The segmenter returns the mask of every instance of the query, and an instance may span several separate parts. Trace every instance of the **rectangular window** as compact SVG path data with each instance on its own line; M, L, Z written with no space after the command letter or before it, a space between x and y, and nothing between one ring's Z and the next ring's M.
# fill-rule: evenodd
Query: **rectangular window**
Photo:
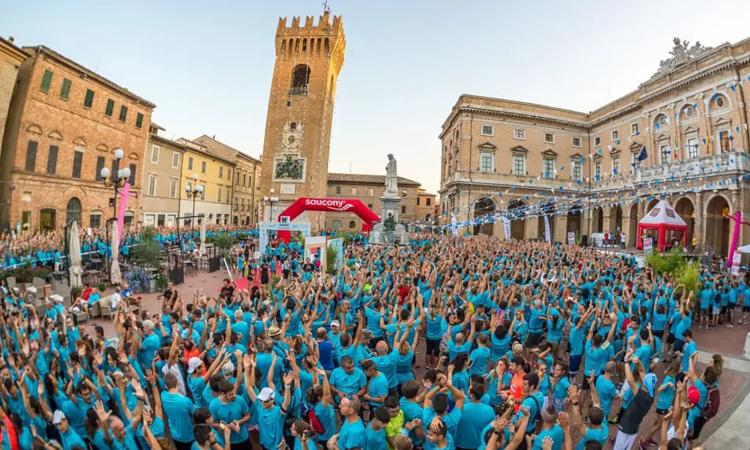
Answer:
M351 193L353 194L351 195L358 195L358 189L356 187L352 187Z
M638 157L637 153L631 153L631 161L632 173L636 173L636 171L640 169L640 165L641 161L638 158Z
M90 221L89 223L91 228L97 229L101 227L101 214L94 214L90 215Z
M660 160L662 164L668 163L671 151L670 153L670 148L668 144L660 144L659 148Z
M72 177L77 179L81 179L82 166L84 153L80 151L74 151L74 158L72 172Z
M47 173L51 175L55 175L56 171L56 167L58 154L58 146L50 145L49 150L47 164Z
M580 161L573 161L572 164L572 175L574 180L577 181L581 181L582 179L582 165Z
M371 203L369 203L367 204L368 208L372 209L373 208L373 204Z
M373 188L369 188L368 191L368 196L373 197L374 195L374 190Z
M517 175L521 176L526 174L525 166L525 155L513 155L513 172L512 170L513 175Z
M429 198L426 198L426 206L431 206L431 198L427 197Z
M229 203L231 202L231 188L227 188L226 195L226 202Z
M125 105L121 105L119 116L119 121L121 122L125 122L127 118L127 108Z
M618 139L618 131L616 130L612 130L611 133L611 140L614 141Z
M26 225L30 226L31 224L31 211L22 211L22 219L21 221L22 225Z
M60 97L67 100L69 98L71 86L72 84L71 80L70 80L66 78L64 79L63 79L60 93Z
M581 138L579 137L573 137L572 139L572 143L573 147L580 147L581 145Z
M634 135L638 135L639 133L639 125L638 123L635 123L631 124L631 134Z
M29 172L34 172L35 170L36 156L37 152L38 142L30 140L27 145L27 149L25 165L25 170Z
M407 206L403 205L401 207L401 212L402 214L406 214L406 207Z
M42 79L40 87L41 90L46 93L49 92L50 87L53 76L53 72L51 70L47 69L44 73Z
M341 194L341 186L336 186L336 194Z
M554 134L552 133L545 133L544 135L544 139L546 143L554 143Z
M163 214L158 214L157 217L157 226L164 226L165 224L165 215Z
M223 167L220 166L219 169L219 178L222 178L223 176Z
M193 158L191 157L189 157L188 164L188 170L192 170L193 168Z
M421 197L417 197L417 206L420 206L421 202Z
M170 197L173 198L177 198L178 186L177 187L178 181L176 178L171 178L170 181Z
M543 177L546 179L553 179L554 177L554 170L555 160L550 158L545 158L544 160L543 173Z
M482 172L494 172L494 154L490 152L480 152L480 166L479 170Z
M687 141L687 148L688 158L690 159L694 159L698 157L698 139L696 138L689 138Z
M600 137L595 137L595 145L600 145L601 141Z
M493 126L489 125L482 125L481 130L481 134L485 136L493 136L494 133Z
M153 145L151 151L151 158L150 158L152 163L157 164L159 163L160 151L160 147L156 145Z
M84 100L84 107L89 108L91 108L93 104L94 96L94 91L90 89L87 89L86 92Z
M148 179L149 182L148 187L148 195L151 196L155 196L156 194L156 190L157 176L152 174L149 174Z
M203 189L202 190L200 194L201 200L205 200L206 188L206 186L205 185L201 185Z
M722 153L729 152L731 149L729 134L729 130L723 130L719 132L719 139L720 149Z
M514 139L518 139L521 140L525 139L525 130L520 128L516 128L515 130L514 128L514 133L513 135Z
M218 196L217 201L220 202L222 201L222 189L220 186L218 189Z
M142 127L143 119L143 114L139 112L138 114L137 112L135 127L139 129L143 128Z
M107 101L105 111L105 115L109 117L112 117L114 109L115 104L113 100L111 99L107 99Z
M128 180L131 186L135 186L136 185L135 180L136 182L136 164L130 164L129 166L130 172L130 176Z
M613 157L612 161L613 175L617 175L620 174L620 161L619 157Z
M205 174L207 169L207 165L206 161L202 161L201 164L201 172Z
M98 182L103 180L100 173L102 168L104 168L105 164L105 157L99 156L98 158L97 156L96 171L95 178Z
M111 170L110 172L111 176L117 176L117 174L119 170L119 160L115 159L113 159L112 162Z
M595 164L595 180L597 181L601 180L601 161L597 161Z
M180 154L177 152L173 152L172 157L172 161L171 166L174 170L175 169L179 168Z

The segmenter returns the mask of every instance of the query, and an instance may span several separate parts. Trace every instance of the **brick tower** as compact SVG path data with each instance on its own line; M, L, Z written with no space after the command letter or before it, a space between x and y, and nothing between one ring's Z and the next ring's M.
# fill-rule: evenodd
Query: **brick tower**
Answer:
M321 197L326 195L331 127L337 79L344 60L345 38L341 16L334 16L331 24L329 13L325 12L314 25L312 16L306 17L304 26L300 25L300 17L292 18L291 26L287 26L287 18L279 18L275 41L276 56L268 108L262 161L261 196L276 197L280 200L273 207L273 220L288 205L300 196ZM322 225L320 218L310 213L307 218L316 228ZM272 214L267 206L264 212L265 219Z

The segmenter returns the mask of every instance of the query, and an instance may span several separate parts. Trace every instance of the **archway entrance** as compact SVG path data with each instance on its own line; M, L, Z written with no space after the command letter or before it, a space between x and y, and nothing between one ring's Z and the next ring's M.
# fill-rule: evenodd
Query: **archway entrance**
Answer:
M521 240L525 239L525 224L526 204L520 200L514 200L509 203L508 210L511 216L511 239Z
M580 203L575 203L569 210L566 217L566 244L567 242L567 233L573 232L576 236L576 242L581 235L582 229L581 225L582 215L582 207Z
M637 235L637 227L639 219L638 214L638 204L637 202L631 206L629 214L630 224L628 232L627 241L627 246L631 247L635 246Z
M688 248L692 250L693 248L692 242L694 234L695 212L692 201L687 197L681 197L676 203L674 207L675 211L685 222L687 226L687 242Z
M611 219L610 228L610 233L622 233L623 217L623 212L621 207L618 205L612 207L611 210L610 221Z
M496 210L496 206L493 200L487 197L484 197L479 199L475 202L473 215L475 219L478 218L493 214ZM473 232L476 236L478 234L493 235L494 223L481 223L483 224L474 225Z
M68 202L66 209L66 224L71 222L72 220L76 220L81 225L81 213L82 209L80 200L75 197L71 197Z
M547 202L540 206L539 212L540 214L537 219L537 238L546 241L545 228L545 216L549 223L550 237L550 241L554 243L555 229L555 219L554 215L555 211L555 203Z
M603 233L603 211L602 207L598 207L594 209L593 216L593 233Z
M722 216L731 212L728 201L722 195L716 195L708 202L705 226L705 251L722 256L727 255L729 244L730 222L728 218Z

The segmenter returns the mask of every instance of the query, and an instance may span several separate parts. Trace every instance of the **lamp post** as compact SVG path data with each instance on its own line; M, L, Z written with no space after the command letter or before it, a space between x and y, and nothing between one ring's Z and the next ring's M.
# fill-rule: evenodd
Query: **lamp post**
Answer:
M117 199L118 189L123 186L131 176L131 172L129 168L118 169L116 173L111 173L109 168L103 167L100 171L100 177L105 187L112 187L114 195L113 202L113 216L111 220L116 220L117 216ZM124 151L118 147L114 152L114 159L118 162L117 165L119 168L119 161L124 157Z
M203 186L198 184L198 177L195 173L191 178L193 183L187 183L185 190L188 197L192 197L192 216L195 217L195 211L196 197L201 196L204 191ZM193 226L193 218L191 218L191 229Z
M269 211L269 216L268 220L269 222L273 221L274 213L274 208L275 204L279 202L279 198L273 195L276 191L271 187L270 192L271 196L264 196L263 201L264 205L270 206Z

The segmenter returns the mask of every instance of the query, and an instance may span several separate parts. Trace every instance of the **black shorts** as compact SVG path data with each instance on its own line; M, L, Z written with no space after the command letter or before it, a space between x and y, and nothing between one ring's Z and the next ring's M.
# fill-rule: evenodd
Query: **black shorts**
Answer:
M681 352L685 343L684 340L675 340L673 352Z
M675 343L675 336L671 331L668 335L666 340L667 344L671 344L670 345Z
M529 332L525 341L524 346L526 348L532 348L537 346L541 340L542 336L542 333L533 333Z
M581 387L582 390L589 390L590 388L589 379L590 378L584 375Z
M570 355L569 358L569 373L576 374L577 374L578 371L580 367L582 359L582 355Z
M440 344L441 340L439 339L434 340L432 339L426 339L426 354L429 356L435 356L435 357L439 356L440 352Z
M655 410L656 414L661 415L666 415L669 411L669 409L657 409Z

